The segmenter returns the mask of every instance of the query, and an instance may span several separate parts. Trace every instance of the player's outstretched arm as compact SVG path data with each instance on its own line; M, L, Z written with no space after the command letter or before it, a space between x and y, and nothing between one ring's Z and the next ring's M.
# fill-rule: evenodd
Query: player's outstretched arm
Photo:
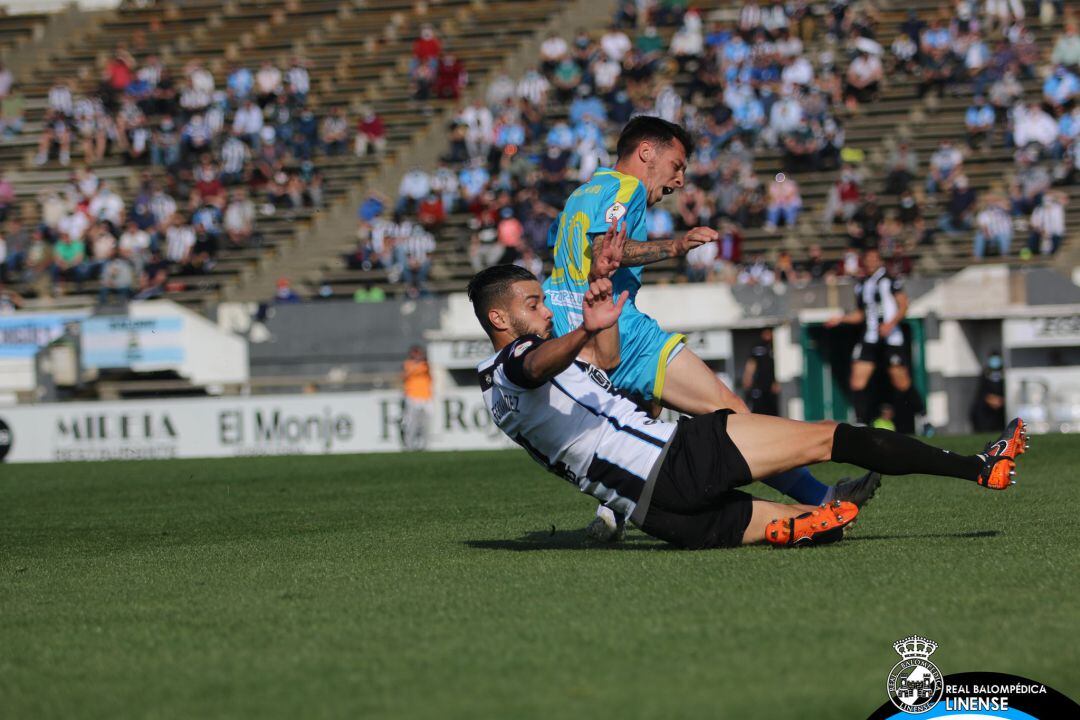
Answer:
M614 353L618 352L618 338L617 321L629 293L624 292L616 305L611 300L611 280L601 279L591 284L586 294L586 299L583 303L583 322L578 328L556 339L547 341L526 356L523 365L526 378L536 385L542 384L565 370L582 351L591 340L596 339L610 349L609 343L614 342ZM608 337L598 338L603 331L608 331L607 336L614 336L613 340Z
M825 327L830 328L835 327L841 324L859 324L865 321L865 314L863 310L858 309L849 313L831 318L824 323Z
M669 240L658 240L626 243L621 260L621 266L640 266L658 262L667 258L684 256L690 250L705 243L716 241L719 237L719 233L711 228L699 227L690 230L684 236Z

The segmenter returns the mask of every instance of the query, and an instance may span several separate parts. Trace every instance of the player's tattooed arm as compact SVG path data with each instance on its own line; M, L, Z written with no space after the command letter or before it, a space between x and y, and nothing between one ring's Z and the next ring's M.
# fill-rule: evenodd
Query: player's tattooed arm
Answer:
M720 235L712 228L697 227L692 229L682 236L671 240L659 240L639 242L628 242L623 250L621 265L626 266L639 266L654 263L672 257L679 257L684 255L692 249L705 243L716 241Z
M620 265L625 266L640 266L654 263L668 258L677 256L673 240L659 240L661 241L628 242L624 248Z

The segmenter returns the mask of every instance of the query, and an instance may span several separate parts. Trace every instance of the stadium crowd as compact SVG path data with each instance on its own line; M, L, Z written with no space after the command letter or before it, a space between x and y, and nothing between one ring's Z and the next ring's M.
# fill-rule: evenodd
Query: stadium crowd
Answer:
M1021 257L1056 251L1066 233L1065 195L1055 188L1080 181L1080 42L1075 21L1068 20L1049 57L1043 58L1025 21L1031 9L1019 0L957 1L926 20L912 11L894 39L879 38L876 10L868 2L747 2L719 19L707 18L682 0L623 0L606 31L545 38L535 66L518 77L493 77L481 99L460 106L448 130L449 150L436 167L411 167L393 199L374 192L358 209L357 244L342 260L348 268L377 271L415 296L425 293L434 253L452 214L468 214L468 260L474 268L511 261L541 275L548 253L547 230L570 190L610 163L609 140L634 114L650 113L684 124L697 140L688 153L687 187L671 201L648 211L648 235L661 239L699 224L719 228L722 241L695 249L682 264L686 281L777 285L858 273L858 251L877 245L893 271L910 272L912 250L942 234L971 236L974 257L1012 253L1019 235ZM41 192L37 222L24 225L16 215L14 187L0 176L0 218L10 221L0 241L0 280L50 283L56 291L100 278L103 295L152 297L214 268L221 248L260 246L259 219L310 212L325 203L320 158L385 152L387 127L369 107L351 119L342 107L314 108L308 62L297 56L285 65L232 63L218 78L199 60L190 60L176 75L154 54L138 61L122 46L109 58L98 81L59 80L51 89L34 164L70 166L74 147L82 161L65 185ZM974 93L965 115L965 144L944 139L928 159L904 141L892 148L880 183L869 177L864 148L847 146L844 121L877 97L889 77L909 77L932 108L935 98ZM468 73L427 24L413 44L409 73L415 98L455 100L468 83ZM978 153L1005 146L1015 151L1014 172L980 193L974 189L965 163ZM108 155L148 167L129 199L93 170ZM22 100L6 70L0 67L0 139L21 132ZM827 262L815 226L844 229L848 247L839 262ZM820 206L804 198L800 177L824 171L836 176ZM746 234L788 234L770 253L743 253ZM753 162L761 151L779 155L782 172L760 176ZM1044 78L1038 97L1023 90L1032 78ZM379 299L381 290L360 290L357 299Z
M450 129L450 151L436 168L413 168L403 177L396 201L367 201L360 211L358 245L346 259L350 267L386 268L422 293L434 238L450 213L469 213L469 257L474 268L511 261L536 272L548 256L547 229L568 193L600 166L612 163L607 140L634 114L651 113L688 126L697 142L689 151L688 185L673 201L648 212L649 237L662 238L699 224L721 229L723 241L696 249L685 259L685 279L767 285L858 273L858 251L876 244L895 272L911 271L910 252L939 233L970 233L977 258L992 247L1010 253L1004 234L1028 232L1022 255L1054 252L1064 234L1063 195L1050 186L1078 181L1077 33L1071 22L1056 43L1042 98L1024 97L1021 81L1043 72L1039 52L1024 21L1022 4L961 0L926 22L912 12L890 45L877 38L875 13L869 5L836 2L822 17L806 2L744 3L733 22L707 21L685 2L634 2L621 2L613 24L597 37L584 31L568 39L554 34L543 41L537 65L519 77L495 77L483 99L461 107ZM863 149L845 147L844 119L879 94L886 74L910 78L929 100L974 89L968 148L945 140L925 165L910 144L901 141L891 151L881 187L867 179ZM849 241L841 262L826 263L821 247L804 242L799 258L786 251L743 255L745 230L759 227L770 233L818 221L828 230L840 223ZM998 142L1016 148L1016 173L1007 185L978 195L965 174L964 159ZM819 210L808 216L798 179L801 172L836 171L836 179ZM782 154L783 171L765 179L754 173L754 154L764 149ZM924 219L931 207L941 209L937 223ZM667 43L659 30L663 25L675 29Z
M54 293L99 278L102 300L112 295L147 298L184 285L184 276L205 274L213 269L220 249L260 246L259 218L317 210L324 205L324 178L318 165L319 157L383 153L387 136L382 120L368 107L361 112L353 127L341 106L317 111L308 100L312 84L307 61L297 56L283 69L266 60L256 68L237 63L229 65L222 86L200 60L187 62L178 78L155 54L139 62L122 47L117 47L98 82L63 79L51 86L34 164L42 167L54 159L61 166L71 166L73 146L78 148L82 160L64 185L44 190L38 195L38 222L26 227L15 218L0 241L0 280L51 284ZM128 202L93 169L108 155L119 156L126 165L147 166ZM10 183L0 182L0 213L8 214L15 198ZM5 131L17 133L19 128L5 124Z

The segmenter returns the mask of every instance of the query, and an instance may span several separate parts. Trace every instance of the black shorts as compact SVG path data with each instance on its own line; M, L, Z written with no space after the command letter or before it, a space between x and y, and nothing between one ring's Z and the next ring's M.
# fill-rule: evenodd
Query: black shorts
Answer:
M685 548L733 547L739 545L752 513L752 496L734 489L752 482L751 472L743 456L727 434L727 420L732 411L723 410L710 414L681 420L657 475L648 508L641 529L650 535Z
M901 366L908 367L910 363L907 350L904 345L896 346L890 345L883 341L875 343L859 342L854 347L852 355L852 361L872 362L879 366Z

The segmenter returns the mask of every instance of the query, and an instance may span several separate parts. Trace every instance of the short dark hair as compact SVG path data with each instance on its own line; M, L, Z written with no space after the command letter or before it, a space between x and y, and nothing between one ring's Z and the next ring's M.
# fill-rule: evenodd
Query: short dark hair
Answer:
M519 266L508 264L492 266L480 271L470 280L467 290L468 298L472 302L476 316L484 330L490 335L493 329L488 321L487 313L494 304L503 298L513 285L522 281L537 281L536 277L529 271Z
M625 126L617 142L617 156L620 160L635 150L642 141L649 141L668 146L673 140L678 140L688 154L692 150L693 144L691 134L681 126L658 117L641 115L634 118Z

